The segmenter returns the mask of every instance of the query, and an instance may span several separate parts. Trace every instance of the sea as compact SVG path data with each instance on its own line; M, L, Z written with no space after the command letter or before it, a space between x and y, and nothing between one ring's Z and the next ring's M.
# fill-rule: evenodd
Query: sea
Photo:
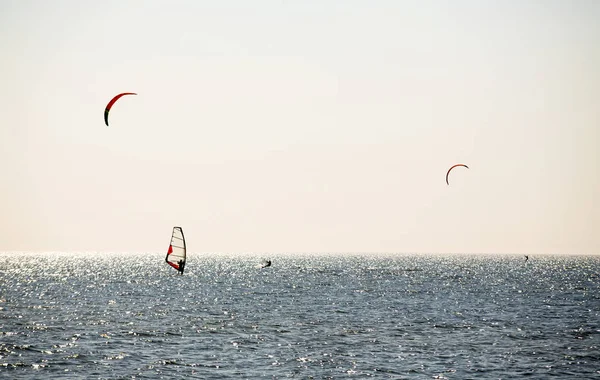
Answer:
M163 253L23 253L5 252L0 254L0 378L8 379L398 379L600 379L600 256L577 256L525 255L328 254L251 254L235 255L189 254L184 275L165 264ZM260 268L266 259L273 261L270 267Z

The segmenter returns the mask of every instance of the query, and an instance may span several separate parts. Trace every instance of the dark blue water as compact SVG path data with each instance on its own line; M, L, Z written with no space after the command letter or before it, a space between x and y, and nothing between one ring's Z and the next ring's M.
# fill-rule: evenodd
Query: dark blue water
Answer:
M139 255L0 254L0 377L14 379L145 379L316 378L469 379L551 378L600 379L600 257L534 256L525 264L523 256L292 256L272 255L273 267L259 269L260 257L212 257L192 254L182 277L164 263L163 254Z

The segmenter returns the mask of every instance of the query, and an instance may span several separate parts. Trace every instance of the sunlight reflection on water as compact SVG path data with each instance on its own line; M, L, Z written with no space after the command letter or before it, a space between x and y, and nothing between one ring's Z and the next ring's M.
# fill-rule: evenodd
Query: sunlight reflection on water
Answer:
M54 253L17 255L0 253L0 370L15 379L58 378L109 378L120 377L173 378L340 377L353 376L493 379L525 376L542 379L554 375L585 377L598 376L600 334L599 257L532 257L526 264L522 256L362 255L273 256L273 267L258 269L261 258L250 256L192 257L182 277L165 264L163 255L75 254Z

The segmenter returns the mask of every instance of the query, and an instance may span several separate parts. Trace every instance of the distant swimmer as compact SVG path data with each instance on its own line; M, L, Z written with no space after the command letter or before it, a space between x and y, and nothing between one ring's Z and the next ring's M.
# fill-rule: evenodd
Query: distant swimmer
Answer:
M525 255L525 261L526 263L529 259L528 255Z
M263 268L270 267L271 265L271 260L267 260L266 263L261 267Z

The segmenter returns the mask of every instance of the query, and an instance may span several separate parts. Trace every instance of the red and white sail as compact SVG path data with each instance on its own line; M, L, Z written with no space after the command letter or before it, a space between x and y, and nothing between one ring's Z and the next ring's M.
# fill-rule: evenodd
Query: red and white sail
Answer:
M173 227L172 235L171 239L165 260L169 265L183 273L183 267L185 266L186 256L186 245L184 235L181 227Z

